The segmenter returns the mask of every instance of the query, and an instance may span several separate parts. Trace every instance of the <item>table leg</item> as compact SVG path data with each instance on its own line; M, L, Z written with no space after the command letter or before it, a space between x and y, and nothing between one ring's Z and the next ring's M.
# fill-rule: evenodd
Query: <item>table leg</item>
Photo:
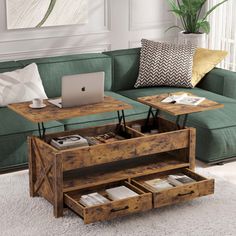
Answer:
M38 131L40 139L43 139L45 137L46 129L43 122L39 123L38 124Z
M186 114L185 113L184 118L181 126L180 121L180 116L181 118L180 114L178 117L177 115L176 122L177 129L184 129L184 128L186 125L188 117L188 114Z
M145 122L144 129L146 130L147 129L150 118L152 112L152 108L150 105L147 117Z
M159 111L160 110L156 109L155 115L152 108L150 105L147 117L145 122L144 129L147 130L148 128L148 126L150 119L151 114L153 118L153 125L155 128L157 120L158 119ZM156 128L158 128L157 126Z

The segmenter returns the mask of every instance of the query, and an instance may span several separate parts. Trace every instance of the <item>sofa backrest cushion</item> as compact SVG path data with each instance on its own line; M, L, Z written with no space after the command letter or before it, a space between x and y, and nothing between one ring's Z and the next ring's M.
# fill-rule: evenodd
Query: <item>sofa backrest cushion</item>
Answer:
M113 91L126 90L134 88L134 85L138 77L139 70L140 54L140 48L134 48L132 49L120 50L105 52L103 53L110 56L112 60L113 73L112 80L112 89Z
M69 75L92 72L103 71L105 72L105 90L111 90L111 58L103 54L95 53L88 53L90 54L85 54L65 56L56 57L25 60L18 61L12 62L4 62L0 63L0 73L8 71L12 71L17 69L22 68L34 62L38 65L39 72L47 95L49 97L57 97L61 95L61 77L65 75Z

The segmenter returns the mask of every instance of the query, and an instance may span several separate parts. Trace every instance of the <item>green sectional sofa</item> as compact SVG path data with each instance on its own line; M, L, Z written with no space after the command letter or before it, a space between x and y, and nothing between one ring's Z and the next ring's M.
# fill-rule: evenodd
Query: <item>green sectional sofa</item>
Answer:
M236 74L232 72L220 69L215 69L208 73L197 88L191 89L160 87L135 89L133 87L138 75L139 66L140 48L100 53L76 55L49 58L25 60L12 62L4 62L0 63L0 72L12 71L16 69L21 68L33 62L37 63L46 93L50 98L60 96L61 86L61 77L64 75L93 72L98 71L105 71L105 93L108 95L124 101L132 105L135 109L124 111L128 120L133 120L145 118L147 114L148 107L136 101L136 97L178 91L190 91L198 95L203 96L221 103L226 106L222 109L189 115L188 121L187 125L192 126L197 128L197 158L209 163L221 161L236 156L236 125ZM26 120L7 108L3 106L0 110L0 172L5 170L16 169L27 165L27 151L26 138L28 135L37 134L37 125ZM117 120L115 112L106 113L63 120L46 123L47 132L53 132L97 125L114 122ZM169 120L174 118L164 114Z

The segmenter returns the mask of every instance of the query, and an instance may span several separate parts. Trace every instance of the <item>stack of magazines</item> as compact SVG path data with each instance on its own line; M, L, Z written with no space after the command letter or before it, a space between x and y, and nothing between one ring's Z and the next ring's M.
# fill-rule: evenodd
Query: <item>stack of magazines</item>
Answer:
M171 95L166 98L160 102L167 103L179 104L188 105L194 105L194 106L198 105L203 101L206 99L204 97L192 96L191 96L186 93L179 95Z

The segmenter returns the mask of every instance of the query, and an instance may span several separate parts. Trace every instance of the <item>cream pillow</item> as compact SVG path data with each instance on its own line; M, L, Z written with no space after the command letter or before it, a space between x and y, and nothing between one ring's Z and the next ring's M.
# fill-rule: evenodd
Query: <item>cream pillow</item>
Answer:
M38 98L47 99L47 96L44 90L44 88L38 71L37 64L33 63L22 69L20 69L10 72L0 73L0 106L6 106L11 103L30 101L35 98Z
M199 83L202 78L226 57L227 53L226 51L216 50L211 50L203 48L197 48L195 51L194 57L193 58L193 62L192 77L191 82L194 88L198 83Z

